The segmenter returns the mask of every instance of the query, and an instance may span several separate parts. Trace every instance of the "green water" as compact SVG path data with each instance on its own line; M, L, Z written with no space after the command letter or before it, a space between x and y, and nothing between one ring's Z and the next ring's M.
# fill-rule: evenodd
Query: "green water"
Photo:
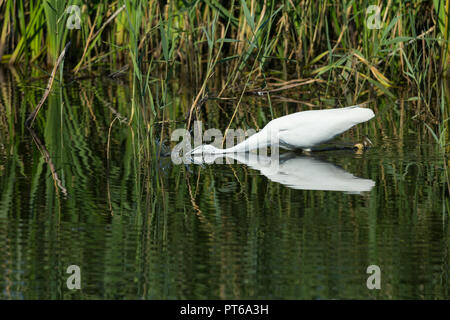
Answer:
M303 174L304 187L285 184L244 164L174 165L166 153L170 148L168 132L184 125L183 119L196 93L178 88L168 95L173 114L180 123L172 123L160 136L161 126L155 123L154 139L166 141L162 156L139 164L137 134L125 121L112 123L116 116L130 117L131 86L128 82L94 78L71 83L64 88L57 85L45 104L35 124L35 139L23 125L24 119L40 99L46 80L31 81L8 70L1 70L0 75L0 299L348 299L450 299L449 258L449 205L443 155L423 123L415 120L413 104L379 100L373 102L376 118L344 135L340 141L349 142L368 134L375 146L362 154L346 151L331 151L313 155L291 155L293 169L284 175ZM341 191L312 190L335 184L327 175L328 170L367 182L364 191ZM229 121L212 102L207 108L206 126L224 129ZM243 106L260 106L256 122L262 126L271 116L266 100L252 97L243 101ZM381 272L381 290L369 290L366 285L368 265L379 265ZM81 290L68 290L66 268L77 264L81 270ZM279 116L287 110L306 110L305 106L273 101L272 108ZM320 173L322 185L307 183ZM307 163L319 164L319 172L302 164L305 159ZM237 119L247 117L238 112Z

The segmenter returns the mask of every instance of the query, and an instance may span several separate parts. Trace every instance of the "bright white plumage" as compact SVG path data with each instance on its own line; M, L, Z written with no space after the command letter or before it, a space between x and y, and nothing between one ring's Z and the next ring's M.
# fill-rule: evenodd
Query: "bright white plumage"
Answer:
M206 153L211 154L222 154L240 152L244 152L277 144L282 148L287 149L301 149L309 151L312 147L323 143L346 131L357 124L368 121L374 117L374 112L370 109L361 107L358 105L351 107L332 109L304 111L284 116L270 121L262 130L235 146L225 149L220 149L210 145L203 145L192 150L191 155Z

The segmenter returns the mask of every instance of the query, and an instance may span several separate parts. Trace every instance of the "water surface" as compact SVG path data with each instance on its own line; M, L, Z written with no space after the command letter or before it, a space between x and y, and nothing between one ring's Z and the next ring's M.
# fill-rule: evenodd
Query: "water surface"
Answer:
M85 79L56 89L48 99L31 133L23 125L24 118L40 99L46 81L27 82L4 69L1 75L0 114L0 299L358 299L449 299L449 220L443 155L422 122L411 120L415 110L408 104L387 102L382 99L373 102L377 118L344 135L338 143L352 142L368 134L375 146L362 154L349 151L333 151L310 155L291 154L279 175L265 175L261 168L236 162L230 164L174 165L165 152L145 165L139 165L135 149L137 138L125 121L113 121L117 117L130 117L130 83L109 80ZM69 290L66 285L68 265L81 266L82 290ZM175 111L189 108L193 93L175 89L170 102ZM368 265L379 265L382 274L380 290L369 290L366 285ZM260 106L264 116L256 120L261 124L271 116L264 99L250 96L243 106ZM212 105L205 125L225 129L228 119L221 121ZM287 110L308 110L302 105L274 102L272 109L281 114ZM184 120L182 112L174 111L177 120ZM172 147L164 136L166 152ZM183 127L183 122L169 128Z

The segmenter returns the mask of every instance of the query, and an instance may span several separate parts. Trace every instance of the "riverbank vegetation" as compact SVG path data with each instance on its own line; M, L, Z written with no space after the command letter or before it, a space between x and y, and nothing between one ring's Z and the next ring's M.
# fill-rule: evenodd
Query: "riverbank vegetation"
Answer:
M448 147L448 68L450 64L449 37L449 0L376 1L356 0L349 1L305 0L266 1L246 0L139 1L123 0L118 1L0 0L0 62L20 69L32 65L30 80L47 77L67 43L71 43L57 74L57 85L89 77L104 79L126 79L134 92L128 109L121 115L134 129L140 142L150 145L154 139L155 124L164 123L171 128L183 126L191 128L193 120L207 118L212 109L218 108L227 128L239 124L239 118L249 119L262 110L254 110L242 103L249 94L266 100L265 120L296 110L333 105L342 106L359 103L370 103L377 99L387 99L393 105L404 99L414 111L412 118L422 123L442 148ZM170 101L168 90L176 81L189 84L193 96L186 104L176 105ZM278 98L296 105L282 110L274 109L271 102ZM37 102L26 106L25 113L31 113L36 106ZM381 113L399 113L393 107ZM41 124L45 119L39 114Z

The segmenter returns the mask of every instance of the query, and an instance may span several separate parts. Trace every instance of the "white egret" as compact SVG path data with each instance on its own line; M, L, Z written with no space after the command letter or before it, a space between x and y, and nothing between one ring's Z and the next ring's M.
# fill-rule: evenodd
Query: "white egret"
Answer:
M320 110L314 110L299 112L280 117L271 121L261 130L240 143L230 148L225 149L221 149L209 144L200 146L190 152L191 155L207 154L224 154L244 152L273 145L277 145L282 148L290 150L297 149L302 149L305 151L311 151L311 148L328 141L358 124L373 119L374 115L373 110L356 105L350 107Z

